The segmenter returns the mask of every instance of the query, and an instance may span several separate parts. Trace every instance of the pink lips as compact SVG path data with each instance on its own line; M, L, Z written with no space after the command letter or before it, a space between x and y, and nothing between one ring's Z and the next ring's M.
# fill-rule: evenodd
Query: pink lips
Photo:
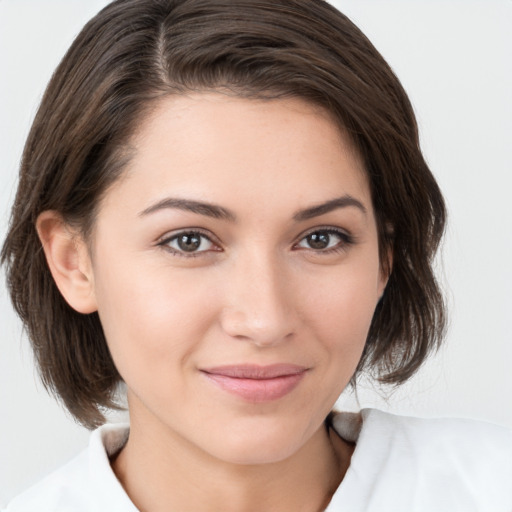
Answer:
M236 365L202 369L202 373L211 381L227 392L234 394L248 401L259 403L276 400L285 396L295 388L306 374L307 368L301 366L289 364L277 364L268 366L246 365Z

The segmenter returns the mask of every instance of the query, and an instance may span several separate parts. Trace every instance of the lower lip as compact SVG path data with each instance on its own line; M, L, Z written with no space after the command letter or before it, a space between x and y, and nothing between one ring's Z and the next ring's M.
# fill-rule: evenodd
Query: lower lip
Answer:
M236 378L217 374L203 373L207 378L225 391L238 396L247 401L258 403L268 402L280 399L293 391L298 385L306 373L304 372L287 375L265 379L258 379Z

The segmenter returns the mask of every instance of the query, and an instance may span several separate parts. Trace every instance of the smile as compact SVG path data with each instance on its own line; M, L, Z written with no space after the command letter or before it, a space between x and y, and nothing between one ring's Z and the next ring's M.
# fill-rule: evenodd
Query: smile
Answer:
M245 365L236 365L202 369L201 372L213 383L223 390L254 403L261 403L280 399L294 390L305 375L308 369L302 366L286 364L278 364L269 366Z

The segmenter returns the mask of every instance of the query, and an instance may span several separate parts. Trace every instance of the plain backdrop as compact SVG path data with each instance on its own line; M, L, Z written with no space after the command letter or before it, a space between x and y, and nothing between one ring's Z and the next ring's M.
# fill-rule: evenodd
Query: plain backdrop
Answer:
M372 405L399 413L427 416L450 415L478 418L512 426L512 408L509 397L512 392L512 331L509 323L512 312L512 167L511 163L512 135L512 0L453 1L447 0L340 0L332 2L362 29L390 63L410 95L418 117L424 153L445 194L449 210L449 228L438 268L449 302L451 321L446 346L411 382L392 395L363 384L357 398L350 394L340 400L340 407L351 409ZM107 2L103 0L0 0L0 239L4 237L16 183L17 169L24 141L42 93L50 75L74 37L86 21ZM2 273L0 291L0 505L81 450L87 444L88 432L75 424L39 384L26 338L8 300Z

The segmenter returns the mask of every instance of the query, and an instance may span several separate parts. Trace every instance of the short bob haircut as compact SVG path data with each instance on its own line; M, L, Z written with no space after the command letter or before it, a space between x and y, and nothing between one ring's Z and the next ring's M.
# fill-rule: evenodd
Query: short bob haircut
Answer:
M266 100L294 97L323 108L350 138L365 165L377 222L381 266L389 275L388 287L376 308L362 358L351 383L364 371L380 382L397 385L408 379L443 338L445 323L444 301L431 266L444 230L446 214L443 197L421 153L416 121L409 99L392 70L362 32L345 16L324 0L117 0L108 5L84 27L57 68L47 88L27 140L21 164L19 185L2 254L12 301L27 330L44 385L59 398L78 421L90 429L104 422L104 410L116 406L115 391L121 380L108 349L98 314L80 315L65 302L52 279L35 226L38 215L45 210L55 210L90 242L100 198L120 176L130 156L127 143L143 119L163 96L214 90L243 98Z

